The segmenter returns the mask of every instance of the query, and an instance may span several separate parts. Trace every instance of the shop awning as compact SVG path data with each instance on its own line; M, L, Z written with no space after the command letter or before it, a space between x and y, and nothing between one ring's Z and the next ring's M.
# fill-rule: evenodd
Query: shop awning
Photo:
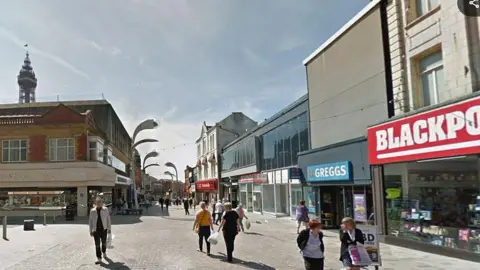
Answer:
M217 189L217 183L218 183L217 179L210 179L206 180L202 180L195 183L196 190L199 191L216 191Z

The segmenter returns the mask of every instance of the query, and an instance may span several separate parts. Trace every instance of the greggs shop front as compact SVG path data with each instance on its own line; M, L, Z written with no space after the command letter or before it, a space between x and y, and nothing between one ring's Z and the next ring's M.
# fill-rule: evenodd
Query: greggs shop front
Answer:
M479 159L480 149L480 96L476 94L464 99L388 120L388 121L368 128L369 161L372 166L372 175L374 194L384 194L374 199L376 222L385 237L385 242L480 262L480 163Z

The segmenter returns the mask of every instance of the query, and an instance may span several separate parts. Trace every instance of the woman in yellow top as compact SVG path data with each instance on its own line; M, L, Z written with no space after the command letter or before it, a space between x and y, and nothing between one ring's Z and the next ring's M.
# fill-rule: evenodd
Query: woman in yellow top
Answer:
M210 236L212 231L214 230L210 212L206 209L206 203L202 201L200 204L201 209L197 212L195 221L193 225L193 230L197 232L199 237L199 247L197 250L201 252L203 251L203 240L205 237L205 240L207 248L207 255L210 256L210 244L207 240Z

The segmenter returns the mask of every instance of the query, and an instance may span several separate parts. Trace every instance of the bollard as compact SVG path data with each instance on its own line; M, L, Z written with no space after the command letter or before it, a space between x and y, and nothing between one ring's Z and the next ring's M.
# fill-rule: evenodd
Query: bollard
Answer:
M47 224L47 216L45 212L44 214L43 225L46 226Z
M53 222L55 225L56 214L57 213L53 212Z
M3 239L5 240L9 239L7 237L7 216L4 216L3 221Z

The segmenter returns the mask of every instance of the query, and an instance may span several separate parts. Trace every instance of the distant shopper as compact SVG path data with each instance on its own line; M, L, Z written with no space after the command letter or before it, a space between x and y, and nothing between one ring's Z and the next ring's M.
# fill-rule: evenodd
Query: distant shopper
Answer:
M243 205L240 203L235 210L239 216L239 224L242 232L244 232L243 219L244 218L248 220L248 218L245 214L244 212Z
M232 204L228 202L224 206L225 210L225 214L223 216L222 221L218 229L219 232L222 228L225 244L226 244L227 258L228 263L233 261L233 255L235 238L240 230L239 216L236 211L232 211Z
M165 200L161 197L160 196L159 203L162 211L163 211L164 201Z
M212 211L212 220L215 221L216 221L216 205L217 201L213 199L212 199L211 203Z
M103 204L103 200L99 197L96 198L95 206L91 209L89 219L89 226L90 234L94 239L96 254L97 259L96 264L100 264L102 261L102 252L104 258L107 258L106 251L107 246L106 244L107 238L107 234L111 233L111 221L109 212L107 208Z
M216 216L215 224L218 225L222 218L222 217L224 210L224 204L220 201L218 201L215 206L215 210Z
M198 233L198 238L199 236L198 242L199 246L198 251L203 252L203 240L205 240L207 249L207 255L210 256L210 244L207 240L210 236L212 231L214 230L212 221L210 213L207 209L205 202L200 202L200 210L196 213L196 217L193 226L193 230Z
M303 255L305 268L307 270L324 270L324 253L325 249L323 241L323 234L321 231L321 225L320 221L316 220L311 220L308 224L308 229L302 230L297 238L297 245Z
M299 230L302 224L304 225L307 230L308 228L308 221L309 223L308 210L306 206L305 207L305 202L304 200L300 200L298 205L296 209L297 230L297 234L299 234Z
M165 200L165 205L167 212L170 204L170 200L169 197L166 197Z
M184 208L185 212L185 215L190 215L189 210L189 202L187 198L186 197L183 201Z
M340 232L340 240L341 244L340 255L340 261L342 261L344 266L349 270L359 270L363 267L359 266L354 266L351 259L348 248L352 245L356 245L359 243L363 245L364 243L363 232L359 229L356 228L356 224L353 218L347 217L342 220L342 229Z
M189 206L191 209L194 205L193 204L193 199L191 198L188 199Z

